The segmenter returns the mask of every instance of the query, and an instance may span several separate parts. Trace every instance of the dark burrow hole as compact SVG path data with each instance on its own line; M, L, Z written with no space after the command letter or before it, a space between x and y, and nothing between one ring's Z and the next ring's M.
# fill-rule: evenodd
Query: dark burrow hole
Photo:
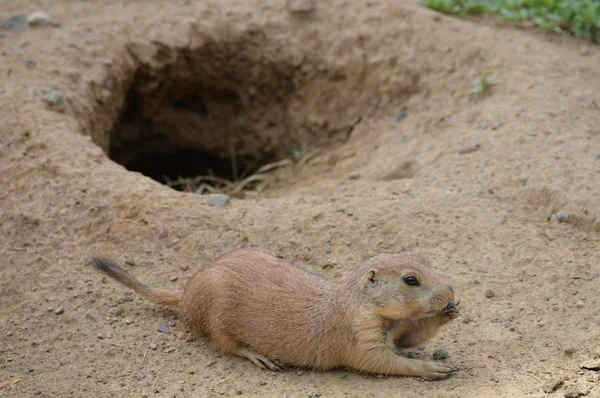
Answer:
M231 181L249 178L263 166L282 159L290 159L299 153L304 154L306 146L324 149L346 141L364 113L375 108L380 98L377 81L349 67L349 71L312 57L310 50L301 56L290 50L287 43L269 39L269 35L253 32L242 32L235 37L222 41L207 39L195 48L174 48L158 43L132 45L126 48L135 63L118 86L110 90L121 93L111 101L96 100L118 118L110 124L110 134L97 136L96 140L108 153L110 158L130 170L139 172L159 182L180 190L197 191L187 186L171 184L181 177L215 176L201 181L214 187L219 178ZM259 188L263 182L259 179L247 185L241 184L247 189ZM97 126L105 123L98 112ZM409 78L408 90L416 79Z

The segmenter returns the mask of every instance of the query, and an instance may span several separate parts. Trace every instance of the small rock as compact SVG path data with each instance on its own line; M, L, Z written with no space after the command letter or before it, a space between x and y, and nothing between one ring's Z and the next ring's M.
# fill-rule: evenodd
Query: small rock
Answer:
M34 62L32 58L26 58L24 62L26 67L32 67L34 64Z
M210 206L219 208L223 208L229 201L229 196L222 194L215 193L211 194L207 194L207 202Z
M314 0L289 0L288 5L289 8L291 12L300 13L307 13L313 11L315 7L315 3Z
M134 291L130 290L124 290L124 295L129 296L133 295L134 293Z
M576 304L576 308L581 309L585 307L585 303L582 301L578 301Z
M541 327L545 325L545 321L544 320L540 320L537 324Z
M496 294L493 290L489 289L487 290L486 290L484 294L486 298L492 298L496 296Z
M43 12L35 12L26 17L29 25L34 26L60 26L59 22L53 20L47 13Z
M556 219L561 223L566 222L568 222L568 216L565 214L561 213L557 213L556 215Z
M101 340L105 338L104 337L102 334L97 334L97 338Z
M178 276L174 275L170 277L170 281L173 282L178 280Z
M129 325L133 323L135 321L128 319L126 319L125 322L128 326Z
M30 367L27 368L27 369L29 373L33 373L34 372L34 368Z
M407 113L403 111L400 111L396 116L396 122L399 122L407 118Z
M499 383L500 379L499 381L499 378L495 377L490 377L490 381L492 381L496 383Z
M136 264L133 258L131 258L126 256L125 258L125 262L126 264L134 266Z
M44 102L54 109L55 109L60 112L64 112L66 108L66 104L64 99L61 93L57 91L51 91L42 98Z
M115 316L119 316L123 314L125 310L121 307L117 307L113 309L112 312Z
M17 32L23 31L27 30L29 26L28 19L27 15L23 13L18 13L12 15L7 19L0 24L0 28Z
M150 349L155 350L159 347L155 344L153 343L152 342L149 346Z
M64 307L60 306L58 307L54 310L55 314L59 315L64 313Z
M158 237L159 239L163 239L167 237L168 235L168 231L165 225L164 224L160 224L158 230Z
M444 349L436 349L433 354L432 357L434 360L441 360L446 359L449 355L448 351Z
M332 249L330 245L328 243L325 248L325 252L327 253L331 253L332 251Z
M358 215L354 215L353 218L354 221L358 221L359 218Z
M585 395L585 393L579 389L579 387L575 385L570 385L572 386L567 387L564 393L564 397L567 398L577 398L581 396Z
M576 348L572 347L571 347L564 349L564 354L567 356L571 356L577 351Z
M169 326L165 325L161 325L158 327L158 331L166 334L170 334L170 330Z
M581 365L580 364L581 368L591 370L600 370L600 358L596 358L598 359L594 359L588 360L584 362Z
M242 395L243 392L241 388L237 387L235 387L234 390L236 395Z
M9 337L13 335L13 332L12 331L8 331L6 334L7 337Z
M482 144L478 141L469 141L464 143L460 146L460 147L458 151L459 154L466 154L474 152L480 149Z
M598 153L594 153L593 156L595 160L600 160L600 152L596 152Z
M558 389L564 382L564 378L561 376L550 379L550 380L544 384L542 388L545 393L551 393Z

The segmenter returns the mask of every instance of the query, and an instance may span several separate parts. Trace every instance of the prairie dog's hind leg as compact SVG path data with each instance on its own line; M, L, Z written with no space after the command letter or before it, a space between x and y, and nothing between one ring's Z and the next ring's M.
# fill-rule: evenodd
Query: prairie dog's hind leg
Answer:
M282 371L283 369L281 365L275 362L264 356L257 353L250 348L246 346L240 346L237 351L237 354L242 357L246 358L253 362L254 364L263 369L269 369L273 371Z

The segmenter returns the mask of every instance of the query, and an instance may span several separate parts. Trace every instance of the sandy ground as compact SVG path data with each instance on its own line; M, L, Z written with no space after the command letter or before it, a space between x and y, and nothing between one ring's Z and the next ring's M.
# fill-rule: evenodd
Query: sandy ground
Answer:
M0 391L2 397L212 397L237 395L268 397L553 397L600 396L600 373L580 368L582 363L600 359L600 48L566 36L548 36L525 29L439 16L417 2L319 2L316 14L291 16L283 1L61 1L4 0L0 6L0 19L16 12L45 11L61 23L60 27L40 26L22 32L2 31L0 38L0 383L11 383ZM373 377L346 371L319 372L293 370L278 374L259 370L249 361L213 352L202 336L191 335L177 313L155 307L98 274L84 260L94 253L136 262L126 267L147 283L180 290L194 273L218 256L241 247L259 247L336 280L370 256L386 251L427 255L437 271L452 282L463 307L462 315L423 348L406 354L425 358L441 347L450 352L445 362L460 369L454 377L437 383L413 378ZM260 194L233 199L223 208L210 207L203 197L176 191L110 160L124 163L180 145L220 156L233 143L240 156L266 161L286 157L303 142L321 150L304 166L275 173L276 182ZM499 83L482 96L471 95L471 81L485 74L494 75ZM64 111L42 100L51 90L62 93ZM461 144L477 139L479 150L460 155ZM567 222L557 222L557 212L567 216ZM167 324L169 335L157 330Z

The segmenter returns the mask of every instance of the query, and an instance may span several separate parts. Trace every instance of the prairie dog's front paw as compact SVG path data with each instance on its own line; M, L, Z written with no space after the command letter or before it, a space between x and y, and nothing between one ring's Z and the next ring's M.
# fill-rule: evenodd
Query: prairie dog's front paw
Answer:
M456 318L460 315L460 308L458 307L460 303L460 301L455 302L457 303L448 303L450 304L444 308L443 312L443 316L444 322L448 322Z

